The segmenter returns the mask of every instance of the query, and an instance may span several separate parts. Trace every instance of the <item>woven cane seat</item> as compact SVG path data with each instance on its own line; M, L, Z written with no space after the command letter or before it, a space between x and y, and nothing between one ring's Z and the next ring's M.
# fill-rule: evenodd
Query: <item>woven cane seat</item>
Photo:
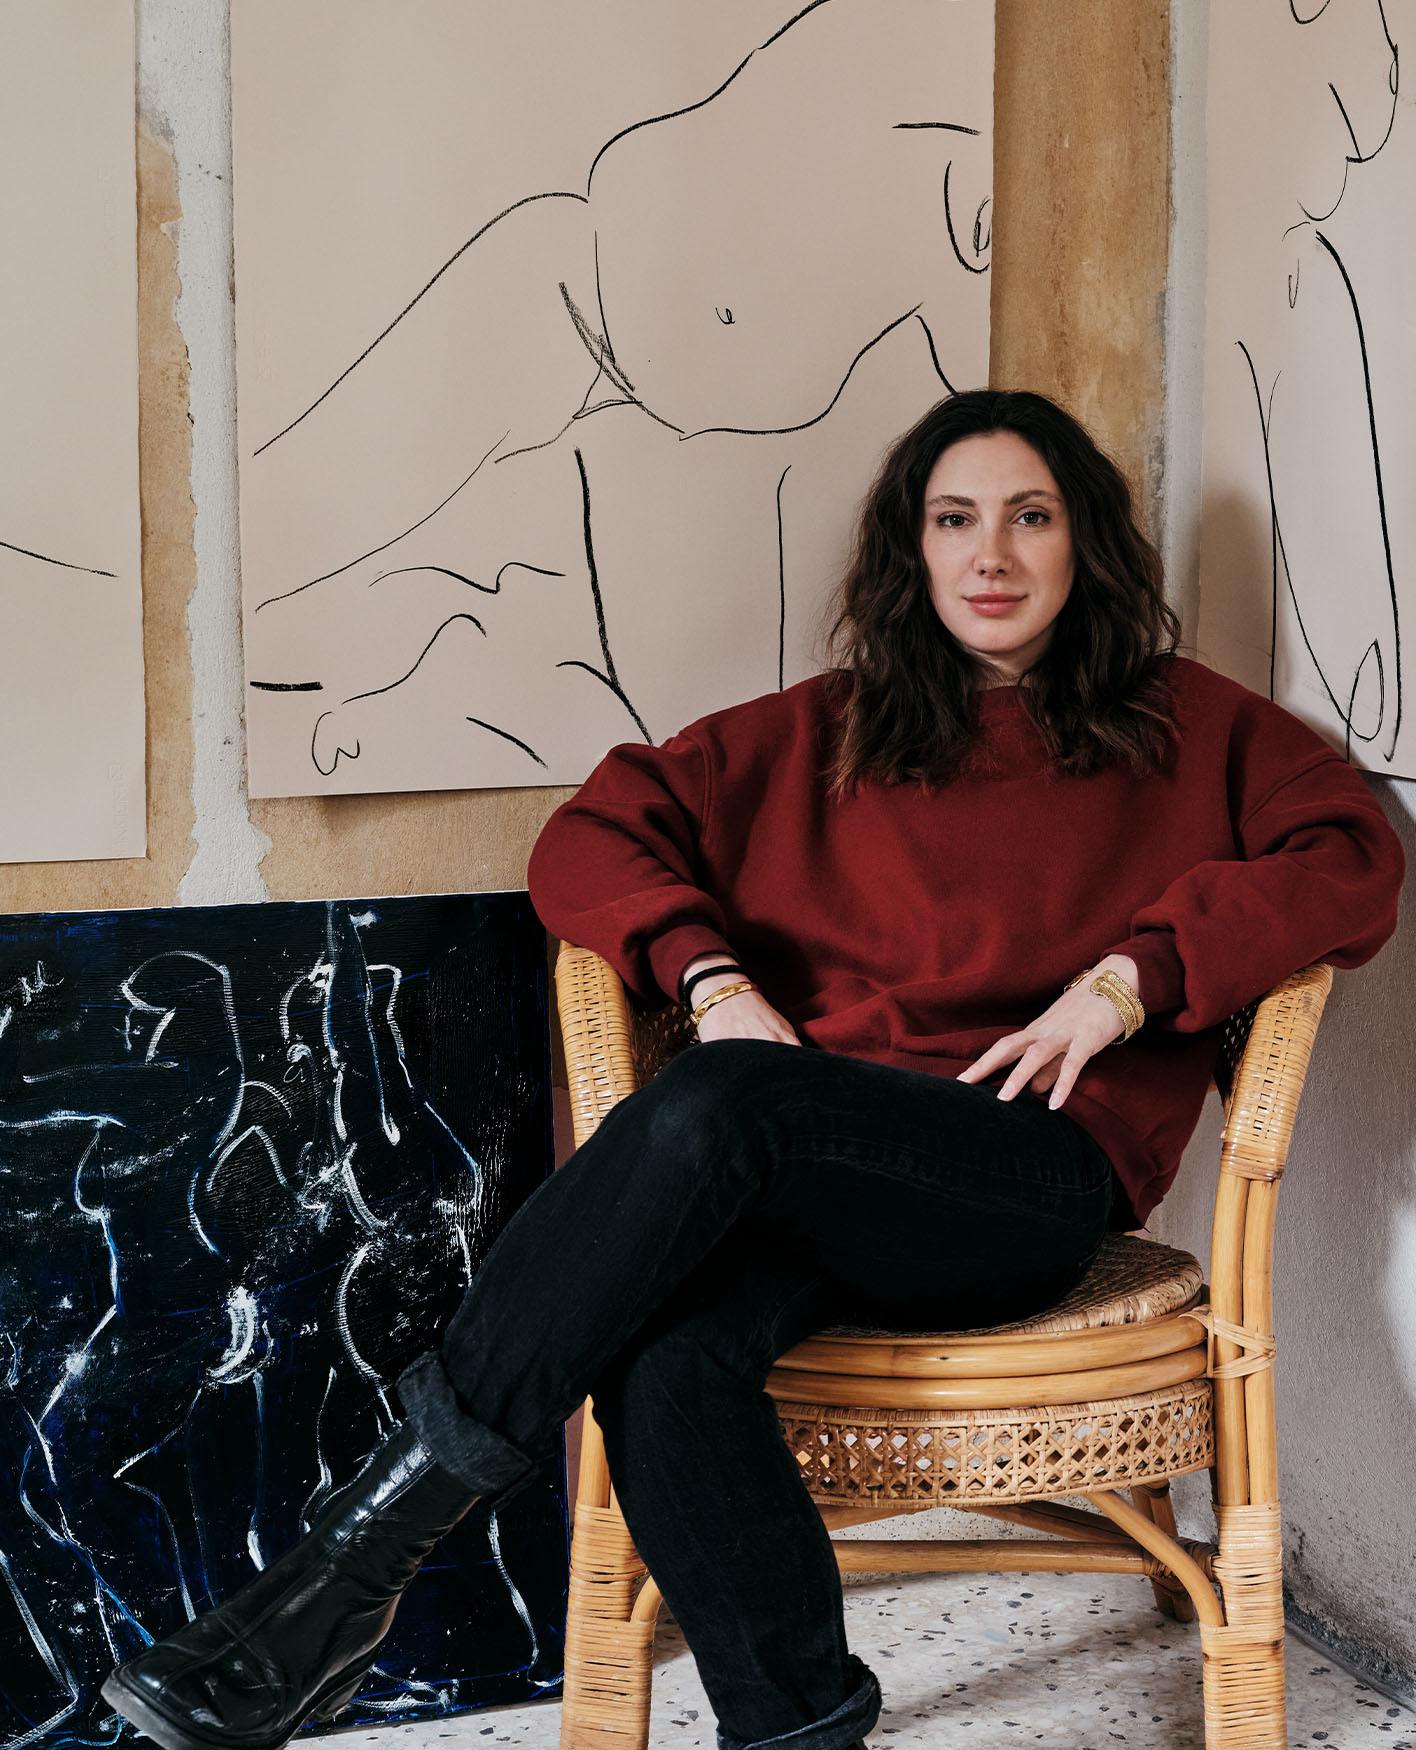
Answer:
M903 1507L1019 1500L1157 1481L1213 1463L1214 1441L1206 1327L1185 1312L1203 1306L1200 1263L1187 1252L1128 1235L1112 1234L1081 1281L1064 1297L1034 1317L958 1331L902 1332L837 1324L781 1356L766 1384L810 1494L822 1504L851 1505L885 1501Z
M970 1337L1020 1331L1055 1332L1135 1323L1156 1318L1194 1304L1203 1286L1200 1262L1187 1252L1126 1233L1107 1234L1100 1252L1082 1279L1062 1298L1037 1315L1002 1324L928 1333L912 1333L912 1338ZM814 1341L833 1336L900 1340L896 1334L871 1325L838 1324L827 1328Z

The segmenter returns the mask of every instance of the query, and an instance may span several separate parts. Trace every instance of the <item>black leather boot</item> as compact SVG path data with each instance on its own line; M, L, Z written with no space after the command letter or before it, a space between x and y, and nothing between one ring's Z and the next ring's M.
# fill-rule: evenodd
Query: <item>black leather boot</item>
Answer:
M167 1750L279 1750L311 1715L327 1720L349 1702L364 1681L392 1621L401 1594L435 1544L479 1498L435 1461L406 1421L388 1435L356 1478L331 1499L304 1539L235 1595L109 1674L101 1693L132 1724Z

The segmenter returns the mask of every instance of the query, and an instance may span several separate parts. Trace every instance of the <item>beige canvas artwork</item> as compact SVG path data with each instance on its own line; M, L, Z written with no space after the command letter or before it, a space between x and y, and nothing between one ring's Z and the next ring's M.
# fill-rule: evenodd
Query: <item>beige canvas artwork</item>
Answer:
M1220 665L1306 720L1354 763L1391 776L1416 777L1416 715L1406 689L1416 602L1416 210L1416 0L1266 0L1211 8L1207 135L1209 228L1200 645Z
M137 437L136 252L133 10L129 0L8 0L0 9L0 61L6 87L0 115L0 531L0 862L142 856L145 849L145 758Z
M578 783L611 744L661 740L703 713L803 678L821 666L820 623L859 499L887 443L944 394L987 383L993 60L993 0L714 0L238 0L233 10L237 324L243 593L250 782L256 795Z

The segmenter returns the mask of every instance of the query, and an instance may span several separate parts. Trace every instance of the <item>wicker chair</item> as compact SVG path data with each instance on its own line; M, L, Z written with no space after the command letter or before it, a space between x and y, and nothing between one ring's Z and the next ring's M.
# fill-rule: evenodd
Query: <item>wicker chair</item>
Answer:
M1043 1315L1003 1326L925 1335L833 1327L780 1357L767 1383L807 1487L831 1529L947 1504L1049 1534L1034 1538L837 1541L843 1571L1089 1571L1146 1575L1162 1614L1200 1626L1206 1747L1286 1746L1281 1541L1273 1374L1272 1243L1278 1190L1319 1019L1332 983L1332 968L1321 963L1298 972L1226 1023L1215 1078L1225 1113L1208 1285L1193 1256L1134 1234L1111 1234L1082 1283ZM661 1596L637 1554L615 1501L598 1429L585 1415L571 1563L561 1750L641 1750L647 1744L653 1634ZM593 952L562 944L555 977L577 1146L615 1102L641 1084L691 1036L681 1008L646 1016L631 1008L619 977ZM1218 1543L1178 1537L1168 1491L1171 1475L1209 1469ZM1096 1513L1049 1500L1086 1496Z

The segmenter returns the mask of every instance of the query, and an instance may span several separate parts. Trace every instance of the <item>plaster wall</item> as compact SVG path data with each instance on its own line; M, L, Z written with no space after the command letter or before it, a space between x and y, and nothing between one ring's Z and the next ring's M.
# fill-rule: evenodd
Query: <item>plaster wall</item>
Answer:
M149 856L133 862L0 866L0 912L522 886L534 836L567 788L249 802L243 784L227 0L139 0L140 405L149 758ZM1192 640L1199 623L1193 548L1198 502L1198 328L1196 143L1204 112L1195 91L1201 0L1175 7L1175 86L1172 109L1170 10L1165 0L1069 0L1063 32L1055 0L998 0L992 382L1036 388L1065 400L1122 462L1172 567L1172 590ZM1387 1094L1391 1070L1410 1041L1408 944L1401 940L1373 968L1338 979L1304 1113L1301 1162L1286 1193L1280 1248L1285 1517L1295 1613L1406 1679L1416 1666L1416 1622L1387 1596L1401 1579L1384 1532L1403 1521L1394 1479L1409 1471L1416 1364L1411 1295L1416 1258L1410 1103ZM1217 1113L1210 1110L1165 1213L1163 1236L1205 1255L1218 1145ZM1380 1450L1353 1462L1333 1451L1342 1432L1366 1419ZM1410 785L1384 788L1389 813L1410 844L1413 811ZM1207 1495L1181 1493L1183 1529L1210 1536ZM973 1536L975 1521L941 1513L942 1530ZM897 1535L929 1535L918 1519ZM1348 1347L1333 1355L1334 1328Z
M1416 1593L1411 1586L1409 1552L1416 1544L1412 1454L1416 1449L1416 1105L1409 1088L1416 1024L1410 992L1416 969L1416 932L1404 918L1396 936L1369 966L1337 973L1319 1032L1283 1185L1275 1243L1276 1382L1287 1621L1331 1657L1408 1703L1416 1703ZM1200 659L1226 672L1243 673L1247 654L1228 650L1214 631L1225 619L1198 589L1205 231L1205 88L1208 0L1179 0L1172 8L1172 223L1165 367L1165 540L1169 579ZM1158 1237L1206 1259L1223 1119L1213 1093L1176 1183L1153 1224ZM1363 775L1416 866L1416 782ZM1212 1536L1207 1483L1182 1477L1172 1488L1182 1532Z

